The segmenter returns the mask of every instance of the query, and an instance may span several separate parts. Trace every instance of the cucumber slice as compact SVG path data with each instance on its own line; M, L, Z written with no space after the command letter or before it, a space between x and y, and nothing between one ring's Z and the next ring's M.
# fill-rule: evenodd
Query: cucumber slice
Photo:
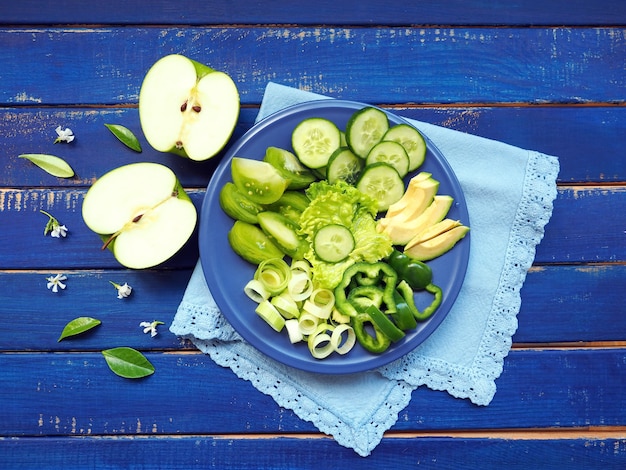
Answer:
M349 229L342 225L336 224L330 224L319 229L314 236L313 244L313 248L317 257L326 262L335 263L344 260L353 250L355 245L355 241L353 236Z
M310 168L320 168L326 165L332 154L340 145L341 141L341 132L333 122L324 118L308 118L299 123L294 130L292 134L292 147L300 162Z
M344 181L349 184L354 185L358 179L361 172L364 166L364 161L358 157L347 147L340 147L332 155L328 163L326 177L329 183L333 184L338 181Z
M381 141L372 148L367 157L366 161L366 165L370 165L377 162L384 162L389 164L394 167L401 177L403 177L409 172L409 158L405 149L400 143L393 141Z
M393 166L383 162L377 162L365 167L365 168L356 186L359 190L373 198L377 203L377 207L379 212L387 210L390 205L398 201L404 193L404 184L402 179Z
M390 127L382 139L385 141L392 141L400 143L404 148L409 158L409 166L408 171L413 171L419 167L424 161L427 147L424 138L418 130L407 124L400 124Z
M369 152L377 143L381 141L384 135L389 130L389 123L388 118L385 112L377 108L371 107L366 107L353 113L346 125L346 140L348 145L355 154L365 160Z

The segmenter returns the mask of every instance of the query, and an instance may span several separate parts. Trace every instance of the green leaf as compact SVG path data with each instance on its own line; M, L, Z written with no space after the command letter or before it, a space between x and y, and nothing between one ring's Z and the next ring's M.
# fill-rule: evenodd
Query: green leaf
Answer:
M137 350L127 347L112 348L114 349L103 350L102 353L110 369L116 374L125 378L141 378L153 374L155 370L153 365Z
M101 321L94 318L88 317L79 317L66 324L58 340L58 343L65 338L71 336L77 335L87 331L101 324Z
M54 176L65 178L70 178L75 174L73 169L69 165L69 164L59 157L46 154L22 154L17 157L27 159L45 171Z
M125 145L131 149L137 152L141 152L142 150L141 146L138 140L133 133L129 129L125 127L120 125L110 124L104 124L113 134L117 138Z

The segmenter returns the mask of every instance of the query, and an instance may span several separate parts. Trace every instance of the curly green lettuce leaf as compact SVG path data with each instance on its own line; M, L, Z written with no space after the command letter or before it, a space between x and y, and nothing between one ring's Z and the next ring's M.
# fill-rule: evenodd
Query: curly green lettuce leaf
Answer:
M377 204L372 198L364 194L349 184L342 182L331 184L325 181L320 181L311 185L307 190L307 195L311 201L300 217L300 233L306 237L310 247L305 257L311 264L313 268L313 280L317 286L332 289L338 285L346 269L355 263L361 261L376 262L389 255L392 251L392 243L387 234L377 232L376 225ZM339 224L349 228L355 240L355 247L345 260L335 263L329 263L322 260L317 257L312 247L312 242L317 230L329 224Z

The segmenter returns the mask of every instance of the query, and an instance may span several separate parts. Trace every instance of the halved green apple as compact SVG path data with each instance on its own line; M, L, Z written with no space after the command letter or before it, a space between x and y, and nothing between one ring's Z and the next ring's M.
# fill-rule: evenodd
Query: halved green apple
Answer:
M175 175L168 167L156 163L143 162L125 165L112 170L96 180L87 193L83 201L82 212L83 220L90 229L101 236L104 242L103 248L109 248L120 263L128 268L142 269L158 265L170 258L182 248L194 231L197 220L197 211Z
M174 153L198 161L208 160L224 148L231 136L239 116L240 102L238 90L233 80L226 73L215 70L179 54L172 54L159 59L149 70L144 78L139 95L139 115L143 132L150 145L157 151Z

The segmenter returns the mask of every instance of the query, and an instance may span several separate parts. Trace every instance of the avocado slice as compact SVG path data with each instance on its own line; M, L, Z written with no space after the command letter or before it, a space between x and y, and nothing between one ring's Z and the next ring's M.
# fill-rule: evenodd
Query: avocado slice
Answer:
M453 197L446 195L436 195L433 199L431 204L419 215L409 220L404 220L397 223L393 220L383 228L383 232L388 234L394 245L405 245L421 232L443 220L446 216L453 202Z
M443 233L423 242L414 245L409 248L405 248L404 253L413 258L420 261L427 261L442 255L448 251L469 232L469 227L461 225L444 232Z

